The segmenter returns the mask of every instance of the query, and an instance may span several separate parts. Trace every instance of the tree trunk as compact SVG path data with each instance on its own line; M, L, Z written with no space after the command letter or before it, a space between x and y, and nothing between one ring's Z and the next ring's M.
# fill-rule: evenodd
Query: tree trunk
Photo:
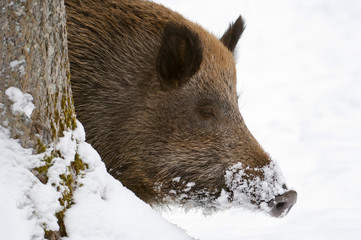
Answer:
M76 127L75 115L70 86L70 79L68 58L65 8L63 0L0 0L0 71L0 124L10 130L11 137L19 139L23 147L32 148L34 154L45 152L48 146L57 142L64 130L70 130ZM59 199L62 209L55 214L58 219L59 231L48 231L44 225L45 237L49 239L58 239L67 233L62 219L66 210L70 205L73 189L75 176L79 169L73 169L73 163L66 174L61 176L67 189L62 192L63 197ZM10 87L16 87L24 93L28 93L32 95L35 108L30 115L12 108L12 102L7 91ZM47 179L47 168L41 168L31 170L45 185ZM76 164L80 159L75 159Z
M47 0L33 0L21 1L1 0L0 5L1 16L0 21L0 38L2 42L0 46L0 80L0 101L3 109L0 116L0 123L10 129L12 137L19 139L23 147L34 148L38 153L44 150L43 146L55 141L65 129L75 127L75 118L70 87L70 78L67 51L67 42L65 10L63 1ZM20 113L14 115L10 108L11 103L5 93L6 89L12 86L16 87L25 92L33 95L35 108L30 119Z

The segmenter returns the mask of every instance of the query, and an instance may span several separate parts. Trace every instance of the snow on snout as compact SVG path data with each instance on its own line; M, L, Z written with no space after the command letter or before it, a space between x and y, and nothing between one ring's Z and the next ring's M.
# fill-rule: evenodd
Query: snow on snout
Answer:
M221 208L238 207L244 207L250 209L256 209L260 208L268 212L270 210L266 203L277 196L282 194L287 190L284 189L285 181L279 167L274 161L269 164L261 168L251 169L248 167L243 167L242 163L238 163L230 167L225 174L225 182L228 189L227 190L223 189L221 195L217 200L217 201ZM247 170L259 171L263 177L247 174Z

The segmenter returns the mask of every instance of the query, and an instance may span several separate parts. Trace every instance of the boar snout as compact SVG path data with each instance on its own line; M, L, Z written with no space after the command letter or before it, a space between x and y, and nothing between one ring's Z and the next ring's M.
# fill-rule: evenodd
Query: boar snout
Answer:
M288 213L295 203L296 203L297 199L297 192L293 190L290 190L281 195L278 196L274 199L269 202L268 201L268 206L271 208L270 213L271 216L276 217L283 217L288 214Z

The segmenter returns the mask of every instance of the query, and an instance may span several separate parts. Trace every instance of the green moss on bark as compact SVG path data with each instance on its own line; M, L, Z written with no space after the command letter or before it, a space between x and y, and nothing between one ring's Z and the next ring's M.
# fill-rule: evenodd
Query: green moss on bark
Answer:
M42 142L40 138L38 138L37 141L36 148L35 146L36 152L36 153L40 154L45 152L47 148L46 147L44 143Z
M58 184L54 183L52 185L57 191L61 192L61 196L58 200L62 208L55 214L59 228L59 231L51 231L46 228L46 226L43 226L45 233L45 239L61 239L59 238L67 236L64 220L65 215L67 210L74 204L73 197L74 191L76 187L80 187L81 185L77 186L76 178L83 176L83 172L88 168L87 164L83 162L78 153L76 153L72 162L70 166L67 166L66 173L59 175L60 181ZM49 169L53 166L54 158L63 158L59 151L52 150L51 154L46 156L42 159L43 165L32 170L34 174L38 177L40 181L45 185L48 181L48 173Z
M84 163L80 158L77 152L75 155L74 161L71 164L72 169L75 171L76 175L78 175L83 171L87 169L88 169L88 164Z
M52 161L55 156L56 158L56 153L53 151L50 156L46 156L41 160L44 165L41 166L36 168L32 169L32 171L37 178L44 184L46 184L48 181L48 175L47 177L48 169L53 165Z
M61 103L61 107L64 113L64 118L65 116L64 122L65 120L65 126L69 129L75 130L77 126L76 123L76 119L73 106L73 101L72 96L67 96L63 95Z
M67 236L64 220L66 210L70 208L72 204L74 204L73 198L73 194L76 187L77 187L76 182L76 178L82 176L84 171L88 168L88 165L83 162L77 152L74 157L74 161L71 162L71 166L67 166L67 173L63 174L59 176L61 180L60 184L63 188L62 197L58 199L59 202L62 207L61 211L57 212L56 216L58 220L59 232L62 237ZM58 188L58 192L59 190L62 188Z

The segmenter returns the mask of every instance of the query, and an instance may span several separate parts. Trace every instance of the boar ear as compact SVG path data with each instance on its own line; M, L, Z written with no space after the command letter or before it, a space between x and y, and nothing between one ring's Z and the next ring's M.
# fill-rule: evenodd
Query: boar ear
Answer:
M185 26L174 23L168 23L165 28L163 37L157 60L157 70L161 83L162 89L174 89L182 85L199 70L202 60L202 49L201 42L198 35Z
M230 24L229 28L228 29L223 35L220 40L221 40L226 47L232 52L234 52L234 50L245 28L245 24L243 18L240 16L239 16L235 23Z

